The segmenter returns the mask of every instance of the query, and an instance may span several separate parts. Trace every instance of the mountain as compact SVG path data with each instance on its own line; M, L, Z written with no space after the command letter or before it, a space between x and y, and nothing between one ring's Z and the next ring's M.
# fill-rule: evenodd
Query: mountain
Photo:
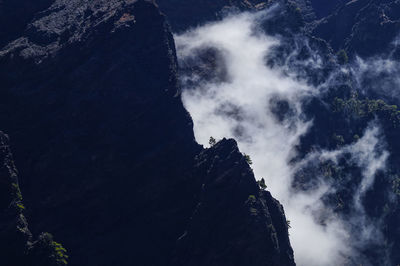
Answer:
M202 35L207 40L216 40L203 31L216 29L212 27L202 27L198 30L190 30L192 26L197 27L205 21L213 21L220 26L231 19L229 15L244 11L252 12L278 6L273 12L273 18L262 20L261 25L255 24L254 35L260 39L248 41L259 41L263 34L278 39L280 43L273 47L264 60L271 69L283 72L282 77L291 77L312 88L318 94L297 102L302 108L301 116L296 116L296 107L291 106L291 94L278 93L274 113L278 121L290 121L283 126L296 128L294 120L299 119L312 124L293 150L296 155L289 163L302 166L295 170L294 180L290 188L301 193L310 194L321 182L331 188L320 200L327 210L332 211L332 220L344 221L349 238L344 243L346 248L352 249L350 254L343 255L344 265L399 265L400 259L397 251L400 244L400 235L397 224L400 220L399 165L400 159L399 124L400 114L398 106L400 104L398 75L399 71L399 1L388 0L384 1L309 1L297 0L293 1L273 1L247 2L254 5L245 5L241 2L235 4L230 1L177 1L174 9L167 2L159 1L160 8L167 16L174 31L179 33L189 30L188 34L183 34L183 47L193 45L196 55L186 55L180 67L189 91L193 90L191 86L199 89L197 100L204 98L211 103L207 108L214 108L218 114L208 113L225 121L223 127L232 126L238 132L229 132L239 141L247 138L253 140L251 133L246 136L246 128L239 128L247 123L257 123L258 113L252 117L234 100L216 98L214 102L212 93L218 94L217 89L228 87L235 78L228 75L229 60L233 60L231 46L224 46L224 42L197 44L203 41L197 34ZM351 155L360 139L370 129L372 124L377 130L378 143L373 152L379 154L386 151L388 157L375 173L363 195L355 199L360 188L365 187L365 171L379 165L378 155L369 153L373 160L364 166L357 165L358 156L363 152L358 150L357 155ZM330 217L322 207L316 211L316 219L325 229ZM332 161L323 159L324 152L344 152L344 156ZM220 27L226 30L227 38L239 33L230 28ZM235 73L245 73L249 62L242 58L244 68ZM235 26L248 30L235 19ZM241 80L243 91L250 88ZM250 141L243 140L244 145L255 145ZM206 7L214 5L219 11ZM185 43L192 38L194 43ZM207 89L212 90L209 97ZM180 20L187 16L191 19ZM364 143L365 147L372 144ZM250 14L246 19L251 20Z
M266 189L266 184L255 179L250 158L239 150L239 140L210 138L210 148L204 148L195 141L193 121L183 104L181 78L188 73L196 73L201 81L223 80L225 72L219 68L219 50L208 49L192 62L178 61L173 33L182 33L211 21L220 21L230 14L261 11L272 7L275 13L260 24L259 31L280 41L262 61L268 68L305 85L322 90L297 103L302 109L300 119L312 122L312 127L300 137L293 150L290 166L305 161L304 167L295 170L293 184L288 184L292 193L309 193L321 182L333 188L317 200L327 211L316 214L316 225L327 228L329 214L348 223L348 245L355 253L342 255L347 265L399 265L400 232L398 225L400 218L400 154L399 129L400 118L397 76L399 55L398 42L400 11L398 0L272 0L157 0L42 0L33 2L25 0L0 0L0 95L0 265L11 266L83 265L228 266L295 265L294 254L289 239L290 221L285 217L284 207ZM274 119L283 123L296 113L289 100L284 97L272 103ZM372 125L379 129L377 150L354 149ZM354 216L354 197L362 186L365 172L375 168L377 175L358 202L364 208ZM344 154L338 160L324 161L322 155L315 159L311 156L317 153ZM361 163L353 156L366 153L375 163L370 166ZM377 153L387 155L384 170L379 170ZM380 232L367 231L369 222ZM231 115L241 117L237 108ZM315 254L329 258L331 254Z
M9 139L4 133L0 132L0 184L1 198L0 202L1 206L0 223L0 246L2 253L1 259L2 265L67 265L67 257L65 248L62 245L54 241L52 235L48 233L41 233L37 240L34 240L28 226L26 218L24 214L25 208L18 182L17 171L15 167L9 145Z
M2 135L6 172L1 172L2 207L5 212L0 221L0 233L7 236L7 242L2 242L0 260L4 266L47 265L42 261L50 257L61 259L49 262L59 266L65 264L67 249L68 265L294 265L293 252L288 239L288 226L282 207L270 194L259 187L245 158L233 140L222 140L207 150L195 142L192 121L181 101L177 75L178 68L173 37L165 18L152 1L134 0L58 0L33 3L3 0L0 5L2 31L1 36L0 67L8 70L0 72L0 128L10 136L10 142ZM9 146L13 152L19 175L17 180ZM42 250L58 251L53 257ZM19 186L24 198L24 206L19 197Z
M344 2L331 14L316 23L313 34L328 41L335 50L341 49L345 49L350 53L355 53L361 56L369 56L378 54L384 52L394 40L398 33L398 29L400 25L400 5L398 1L377 1L357 0Z

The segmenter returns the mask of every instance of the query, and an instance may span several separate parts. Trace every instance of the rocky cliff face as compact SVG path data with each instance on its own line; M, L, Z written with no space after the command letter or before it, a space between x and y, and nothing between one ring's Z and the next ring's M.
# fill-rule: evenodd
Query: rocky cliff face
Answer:
M23 216L24 206L22 202L22 198L18 183L17 172L13 162L12 156L9 149L7 137L0 131L0 191L1 200L0 198L1 209L0 218L0 247L3 252L2 261L8 265L12 265L12 263L21 264L28 248L28 243L31 239L31 234L27 226L26 218Z
M196 199L196 205L184 232L177 242L174 265L215 265L293 265L293 252L290 246L288 235L288 225L281 205L268 192L261 190L255 181L254 176L245 159L238 149L235 140L223 140L196 156L194 171L199 190ZM260 247L266 248L264 252L260 252Z
M32 265L55 266L67 265L67 257L65 248L62 245L54 241L52 235L48 233L42 233L35 241L28 227L28 223L24 214L25 212L16 169L10 149L8 137L0 132L0 224L0 260L2 264L6 266L19 265Z
M165 18L151 1L119 0L108 1L60 0L16 7L6 0L0 4L0 11L5 14L9 7L20 16L18 26L1 36L0 67L8 70L0 72L0 119L1 129L11 136L11 144L20 174L20 182L30 228L34 236L45 230L53 233L69 251L69 265L294 265L293 252L289 244L286 221L281 205L266 192L260 190L249 167L233 141L223 141L207 151L195 143L191 119L181 103L177 81L177 65L173 38ZM21 228L20 237L9 236L15 255L9 258L7 249L0 249L0 260L13 260L23 253L32 241L24 219L16 209L20 201L7 198L1 201L5 209L12 200L16 205L10 215L0 216L1 232L11 232L9 228ZM41 256L50 247L58 247L49 234L41 234L36 243L35 259L28 257L31 265L42 265ZM14 166L7 166L12 172L9 178L14 178ZM13 17L5 16L3 20L9 24ZM13 265L27 265L16 260ZM7 184L19 184L11 180Z

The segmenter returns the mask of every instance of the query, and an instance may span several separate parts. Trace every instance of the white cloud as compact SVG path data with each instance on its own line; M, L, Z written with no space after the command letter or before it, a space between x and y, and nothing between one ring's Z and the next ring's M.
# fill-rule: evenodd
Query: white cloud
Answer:
M400 63L392 58L390 52L389 55L383 56L377 56L365 59L358 57L349 65L349 71L356 82L355 87L357 90L366 95L369 94L375 95L389 101L393 101L400 102Z
M284 205L287 217L291 220L291 242L294 249L297 265L317 266L340 265L354 252L350 230L352 223L343 220L323 203L322 199L327 193L331 193L336 189L321 179L317 188L304 192L293 190L292 183L296 171L313 159L335 161L346 152L351 153L353 162L364 169L362 183L353 201L358 202L373 183L376 172L384 167L388 154L380 150L379 130L377 126L369 128L357 143L336 151L320 151L309 155L302 161L295 164L289 162L296 155L294 147L299 143L299 139L312 125L312 121L304 120L301 101L319 93L319 89L313 87L290 73L290 68L286 65L279 68L269 68L264 61L274 47L280 43L279 39L268 36L258 29L262 19L270 19L275 9L254 13L243 13L228 17L221 21L208 24L175 37L180 64L192 66L199 62L207 49L212 48L220 54L210 64L214 66L213 73L225 73L227 77L221 78L203 79L203 71L188 72L182 77L183 87L183 102L193 118L195 135L198 142L206 146L211 135L218 140L224 137L236 139L241 150L252 157L254 174L258 179L265 178L269 190ZM313 65L319 68L322 63L318 56L296 64ZM281 107L289 114L279 119L274 110ZM367 223L365 219L363 227L367 228Z

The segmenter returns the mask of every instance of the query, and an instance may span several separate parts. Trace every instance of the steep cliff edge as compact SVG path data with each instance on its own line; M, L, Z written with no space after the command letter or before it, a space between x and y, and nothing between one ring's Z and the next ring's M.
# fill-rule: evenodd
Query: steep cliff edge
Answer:
M12 40L0 50L0 67L9 70L0 72L0 119L1 129L11 136L11 143L20 174L20 183L27 210L26 214L33 236L45 230L53 233L68 250L70 265L172 265L176 262L187 262L186 253L181 252L182 237L186 229L194 236L217 227L221 236L215 244L232 250L226 253L206 245L199 247L206 254L218 253L219 265L229 265L230 255L245 245L247 251L234 255L240 258L237 263L252 260L252 265L294 265L292 251L287 238L287 226L280 205L264 192L260 191L248 165L231 142L223 142L208 150L204 150L194 141L192 120L181 103L177 81L177 64L173 39L164 17L152 1L56 0L31 18L30 13L20 21L30 21L23 29L12 33ZM224 185L231 192L222 202L202 190L202 184L216 185L221 176L204 171L216 155L224 162L212 168L224 175ZM207 209L200 211L207 223L199 229L192 223L202 197L207 198ZM217 260L191 260L191 265L204 265ZM51 242L48 234L40 235L38 244ZM2 217L0 222L9 225L13 223ZM221 226L230 220L235 221L228 227ZM253 217L249 208L255 209L258 215ZM224 153L224 149L233 151L234 156ZM23 243L30 242L28 232ZM240 164L235 172L230 166ZM220 211L221 219L213 216ZM244 185L241 190L236 184ZM0 260L6 255L0 253ZM244 170L246 177L240 175Z
M28 245L32 238L31 232L29 231L26 219L23 213L25 208L22 202L22 198L18 183L17 173L8 144L8 138L0 131L0 205L0 247L1 261L10 266L13 265L20 265L23 263L28 250Z
M205 265L213 266L226 265L293 265L293 252L290 246L288 235L288 225L281 205L269 193L260 189L246 160L239 151L235 141L223 139L212 147L203 151L196 157L195 171L196 181L201 183L196 206L184 233L178 240L175 264L184 266Z
M38 240L34 241L24 214L25 210L18 181L17 172L10 149L8 137L0 131L0 260L2 265L7 266L29 265L36 266L42 265L45 266L59 266L67 264L67 259L66 250L58 243L54 241L52 236L48 233L43 233L39 236Z

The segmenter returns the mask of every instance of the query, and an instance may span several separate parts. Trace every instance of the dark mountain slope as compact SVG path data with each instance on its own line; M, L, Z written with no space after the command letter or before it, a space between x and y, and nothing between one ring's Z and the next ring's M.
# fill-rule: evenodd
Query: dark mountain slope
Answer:
M0 0L0 46L4 45L8 42L19 36L25 29L27 23L32 20L36 13L45 9L49 7L55 0L38 0L34 2L30 1L22 0L16 0L12 1L6 0Z
M289 243L287 222L281 205L267 191L260 191L258 185L254 180L254 176L245 159L238 149L235 141L224 139L209 149L202 151L196 158L195 174L202 185L198 195L198 202L188 225L183 235L178 239L177 250L174 265L190 266L199 265L217 266L222 265L293 265L293 253ZM263 247L270 252L260 252L259 247Z
M220 19L227 14L243 11L255 11L260 10L278 3L285 8L286 10L281 9L279 16L284 17L286 19L278 21L286 24L296 20L301 11L303 16L306 21L311 21L315 19L315 13L309 0L276 0L272 1L260 0L206 0L202 1L190 0L157 0L156 2L160 9L166 16L174 32L182 32L189 29L189 28L199 26L207 22L214 21ZM288 25L278 25L282 28L284 28ZM291 12L286 13L288 9L292 9Z
M27 221L24 215L25 207L23 204L22 197L18 182L17 171L15 167L9 145L9 141L7 136L0 132L0 251L1 249L0 257L1 265L7 266L26 265L59 266L67 264L67 260L66 250L58 243L54 241L52 236L48 233L42 233L36 241L33 240Z
M179 32L186 30L190 27L194 27L202 24L206 22L212 21L221 16L226 11L253 10L266 4L267 1L263 0L207 0L203 1L189 0L157 0L156 2L162 12L166 14L173 30Z
M212 184L221 177L200 169L197 155L203 150L194 140L192 122L181 102L177 82L177 65L173 39L164 17L151 1L57 0L47 9L36 14L24 31L12 33L20 36L0 50L0 67L8 70L0 72L0 125L11 137L13 150L20 174L20 181L31 229L34 235L45 230L54 233L69 251L71 265L175 265L170 260L185 261L186 257L175 244L177 240L190 225L202 194L202 184ZM252 265L266 265L269 260L275 265L294 265L291 248L287 238L287 226L281 206L264 192L260 191L248 165L232 142L223 142L217 146L235 152L234 158L224 154L202 152L201 159L208 160L218 157L227 162L217 167L218 172L226 172L226 187L234 186L240 175L229 168L233 165L240 164L238 172L246 172L247 177L242 182L243 190L232 189L232 195L224 195L224 201L212 198L207 202L211 208L201 213L207 224L201 230L212 231L214 225L218 225L222 237L214 243L222 247L228 244L236 250L242 245L234 239L242 239L251 251L236 256L242 257L240 261L247 261L250 254L259 254ZM257 227L243 227L242 222L252 219L244 210L250 194L256 196ZM210 246L201 246L202 253L213 253ZM235 212L225 210L239 207L244 215L240 216ZM221 220L214 216L216 207L225 218ZM191 265L208 265L207 261L195 260ZM225 262L232 253L220 254L220 259ZM235 220L231 227L223 227L224 221ZM256 242L251 239L259 234L264 237ZM189 231L197 236L200 229L195 229ZM7 254L0 250L0 261ZM22 21L30 21L30 13ZM229 200L231 196L238 198L233 202Z
M317 18L321 18L330 15L340 4L350 1L348 0L309 0L310 3L315 13Z
M318 22L313 32L313 34L328 41L334 49L345 49L352 54L355 53L362 56L368 56L377 54L385 51L398 33L400 26L400 2L391 0L384 1L366 0L357 0L342 4L335 12Z

